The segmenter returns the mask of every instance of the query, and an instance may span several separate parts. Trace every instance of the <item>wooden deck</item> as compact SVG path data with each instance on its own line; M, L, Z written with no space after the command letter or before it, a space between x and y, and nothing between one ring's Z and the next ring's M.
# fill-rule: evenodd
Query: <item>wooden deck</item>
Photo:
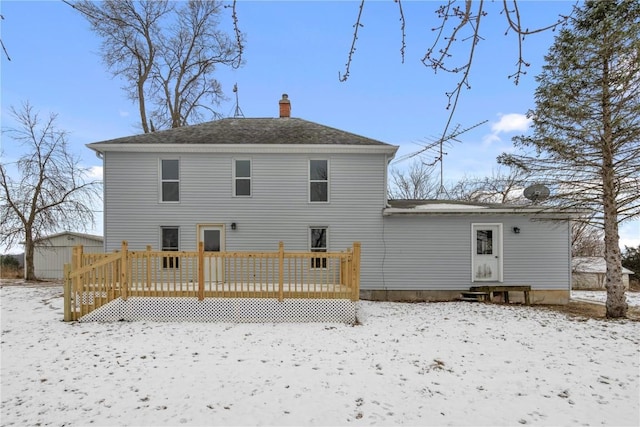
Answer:
M123 242L121 250L108 254L83 254L82 247L75 247L72 264L65 266L65 321L77 320L118 298L124 301L131 297L158 298L196 298L200 301L213 298L273 299L281 302L287 299L342 300L355 301L359 300L360 264L360 245L357 241L352 247L343 252L286 252L281 241L277 252L205 252L201 244L197 252L180 252L152 251L150 247L143 251L129 251L127 243Z

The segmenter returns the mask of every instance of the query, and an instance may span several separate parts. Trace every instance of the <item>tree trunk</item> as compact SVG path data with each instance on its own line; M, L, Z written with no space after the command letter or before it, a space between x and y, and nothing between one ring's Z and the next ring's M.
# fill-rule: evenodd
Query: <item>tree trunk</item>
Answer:
M614 155L612 121L609 69L608 59L612 55L606 55L602 63L603 76L602 81L602 118L603 122L602 147L602 189L604 222L606 273L606 282L605 286L607 291L606 314L607 318L617 318L626 317L627 305L622 277L621 252L619 246L618 219L618 209L616 199L617 190L616 185L616 174L614 166Z
M30 281L36 280L35 274L34 263L34 244L32 236L30 232L27 232L25 236L25 280Z
M606 274L606 282L605 286L607 291L606 314L607 318L621 318L626 317L628 307L626 301L624 286L622 278L621 252L619 248L619 242L617 218L613 214L613 220L611 214L607 214L607 207L605 204L605 244Z
M141 120L141 122L144 133L149 133L150 131L147 118L146 111L146 107L144 91L144 81L139 80L137 84L138 97L139 105L139 109Z

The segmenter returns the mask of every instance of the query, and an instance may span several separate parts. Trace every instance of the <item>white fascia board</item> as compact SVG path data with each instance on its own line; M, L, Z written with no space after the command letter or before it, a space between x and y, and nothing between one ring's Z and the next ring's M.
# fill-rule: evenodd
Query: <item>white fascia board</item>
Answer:
M87 144L87 147L97 152L127 152L182 153L241 153L245 154L264 153L312 153L316 154L337 153L359 153L395 155L399 147L391 145L365 145L315 144L116 144Z
M583 213L574 211L548 210L542 210L534 208L492 208L488 207L476 208L467 208L434 209L396 208L385 208L383 211L383 216L407 215L484 215L507 214L537 215L549 217L553 217L559 219L569 219L578 217L585 214Z

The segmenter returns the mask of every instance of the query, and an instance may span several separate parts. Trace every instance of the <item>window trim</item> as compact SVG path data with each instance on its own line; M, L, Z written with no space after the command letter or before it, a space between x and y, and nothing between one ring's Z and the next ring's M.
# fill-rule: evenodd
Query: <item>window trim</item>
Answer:
M244 198L253 196L253 162L251 158L232 158L232 193L233 197L237 197ZM249 177L240 177L236 176L237 166L236 161L249 161ZM237 195L237 188L236 184L238 180L249 180L249 195Z
M180 203L181 199L181 158L168 157L166 158L159 158L158 166L159 170L158 172L159 178L159 203L174 204ZM174 160L178 162L178 179L164 179L163 174L163 161ZM168 183L176 182L178 185L178 200L164 200L164 190L163 185L165 182Z
M159 247L162 252L168 251L166 252L172 251L179 252L181 243L181 234L179 226L160 226L160 238ZM165 249L164 242L164 230L170 230L177 230L177 236L178 240L176 249ZM180 263L179 258L176 258L176 266L173 265L173 258L166 257L162 257L162 264L161 268L164 270L171 270L180 268Z
M308 203L320 204L323 203L330 203L330 162L329 158L309 158L307 170L308 174ZM327 165L327 176L326 180L311 180L311 161L325 161ZM311 183L326 183L327 191L327 200L321 201L312 201L311 198L312 193L311 188Z
M308 231L308 247L310 252L320 252L324 253L328 252L329 244L329 226L324 226L315 225L313 226L309 226ZM325 242L325 247L312 247L313 241L312 232L317 229L321 229L325 230L325 234L324 238ZM327 268L327 258L313 258L313 256L310 260L310 268L313 270L319 270Z

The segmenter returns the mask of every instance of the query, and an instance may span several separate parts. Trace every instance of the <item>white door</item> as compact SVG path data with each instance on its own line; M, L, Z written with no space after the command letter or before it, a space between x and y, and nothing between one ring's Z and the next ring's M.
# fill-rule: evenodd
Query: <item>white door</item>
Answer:
M474 224L472 227L472 279L474 282L479 281L502 281L502 262L501 257L502 253L501 248L502 239L501 232L502 228L500 224Z
M219 252L224 250L224 241L223 236L224 230L224 226L220 225L199 225L199 235L198 244L203 241L205 253L210 252ZM222 260L219 258L214 258L205 256L204 270L205 282L222 282L223 280Z

